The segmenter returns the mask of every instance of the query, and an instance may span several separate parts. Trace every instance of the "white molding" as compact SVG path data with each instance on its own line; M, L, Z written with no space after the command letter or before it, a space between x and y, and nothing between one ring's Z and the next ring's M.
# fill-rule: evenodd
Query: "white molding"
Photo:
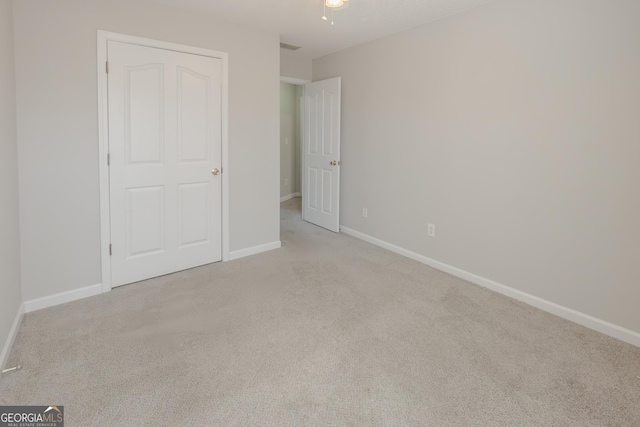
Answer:
M542 310L633 345L640 348L640 333L608 322L555 303L518 290L466 271L432 259L365 234L341 225L341 229L344 233L432 267L471 282L488 289L515 299Z
M292 199L296 197L301 197L301 193L297 192L298 193L293 193L289 195L282 197L281 197L280 201L281 203Z
M300 116L299 121L300 129L298 145L299 155L299 161L300 169L299 167L300 179L300 197L304 199L302 195L305 187L304 171L305 171L304 155L305 115L306 111L305 100L305 96L306 86L302 84L302 93L300 101ZM301 203L301 216L303 220L305 217L305 208L304 203Z
M229 143L229 66L228 53L219 53L222 64L222 116L221 120L222 134L222 171L221 175L222 185L222 262L230 260L230 190ZM215 51L208 51L212 54Z
M13 323L8 336L5 342L4 346L0 355L0 369L4 369L18 332L25 312L25 305L21 301Z
M306 133L305 129L307 109L306 100L306 84L302 86L302 95L301 108L302 110L300 120L300 139L299 143L300 167L300 191L302 200L301 207L301 216L304 221L306 217L305 198L307 190L305 190L306 182L305 174L306 168L304 151L305 149L305 141Z
M108 292L112 289L111 274L111 260L109 255L110 233L109 171L107 163L108 145L108 112L107 75L105 71L105 64L108 58L107 47L108 40L187 53L216 58L220 59L222 63L222 130L222 139L221 168L223 172L221 176L222 184L222 261L230 261L229 226L230 221L229 208L229 176L228 122L229 118L228 103L228 54L224 52L132 36L97 30L97 71L99 146L100 204L101 250L102 292Z
M281 248L281 242L279 241L269 243L231 252L230 255L230 260L234 260L257 254L268 251L276 249Z
M109 170L107 162L108 148L108 112L107 77L103 67L107 60L107 47L108 33L98 31L97 36L97 66L98 126L99 160L98 158L100 181L100 219L101 241L101 265L102 291L107 292L111 290L111 265L109 252L110 236L110 209L109 186Z
M32 300L25 301L24 305L25 313L27 313L62 304L101 294L103 289L102 284L97 284L64 292Z
M282 76L280 78L280 82L298 85L303 85L307 83L311 83L311 80Z

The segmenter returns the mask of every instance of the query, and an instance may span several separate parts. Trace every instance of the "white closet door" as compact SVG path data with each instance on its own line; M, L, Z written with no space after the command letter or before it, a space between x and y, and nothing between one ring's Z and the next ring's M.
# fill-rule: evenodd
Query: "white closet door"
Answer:
M215 172L221 168L221 63L219 59L117 42L108 41L109 73L108 78L110 182L112 265L112 285L117 286L221 260L221 176Z

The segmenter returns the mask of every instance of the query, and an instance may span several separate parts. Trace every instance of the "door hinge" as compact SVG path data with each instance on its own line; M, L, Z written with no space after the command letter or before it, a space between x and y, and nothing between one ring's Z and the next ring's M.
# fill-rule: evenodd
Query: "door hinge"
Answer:
M106 72L108 75L109 71L109 63L110 62L106 61Z
M109 254L111 257L112 253L112 244L110 244L109 247Z
M109 167L110 165L110 154L108 154L107 157L107 163Z

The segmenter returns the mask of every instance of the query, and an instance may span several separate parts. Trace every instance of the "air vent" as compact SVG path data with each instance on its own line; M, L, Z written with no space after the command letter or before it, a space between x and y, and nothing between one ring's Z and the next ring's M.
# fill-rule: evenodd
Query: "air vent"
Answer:
M281 42L280 44L280 48L289 50L294 51L300 49L300 46L297 46Z

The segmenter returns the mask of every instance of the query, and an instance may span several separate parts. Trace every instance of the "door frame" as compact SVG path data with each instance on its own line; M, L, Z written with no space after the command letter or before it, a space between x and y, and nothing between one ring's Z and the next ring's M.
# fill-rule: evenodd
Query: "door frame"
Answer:
M221 121L222 143L221 175L222 187L222 261L229 261L230 257L229 242L229 175L228 152L228 53L162 41L97 30L97 72L98 118L99 171L100 179L100 209L102 292L108 292L112 289L111 272L111 259L109 251L111 230L110 205L110 191L109 168L107 161L109 150L108 121L108 82L106 70L108 41L113 41L209 57L221 59L221 74L222 114Z
M304 189L305 180L304 177L304 135L305 131L304 126L304 113L306 110L306 106L304 102L305 96L305 85L312 82L311 80L282 76L280 78L280 82L292 84L297 86L301 86L303 102L301 102L301 108L303 111L300 118L300 132L302 137L299 142L300 146L299 154L300 168L300 195L302 196ZM304 221L305 215L305 208L303 202L301 205L301 216Z

